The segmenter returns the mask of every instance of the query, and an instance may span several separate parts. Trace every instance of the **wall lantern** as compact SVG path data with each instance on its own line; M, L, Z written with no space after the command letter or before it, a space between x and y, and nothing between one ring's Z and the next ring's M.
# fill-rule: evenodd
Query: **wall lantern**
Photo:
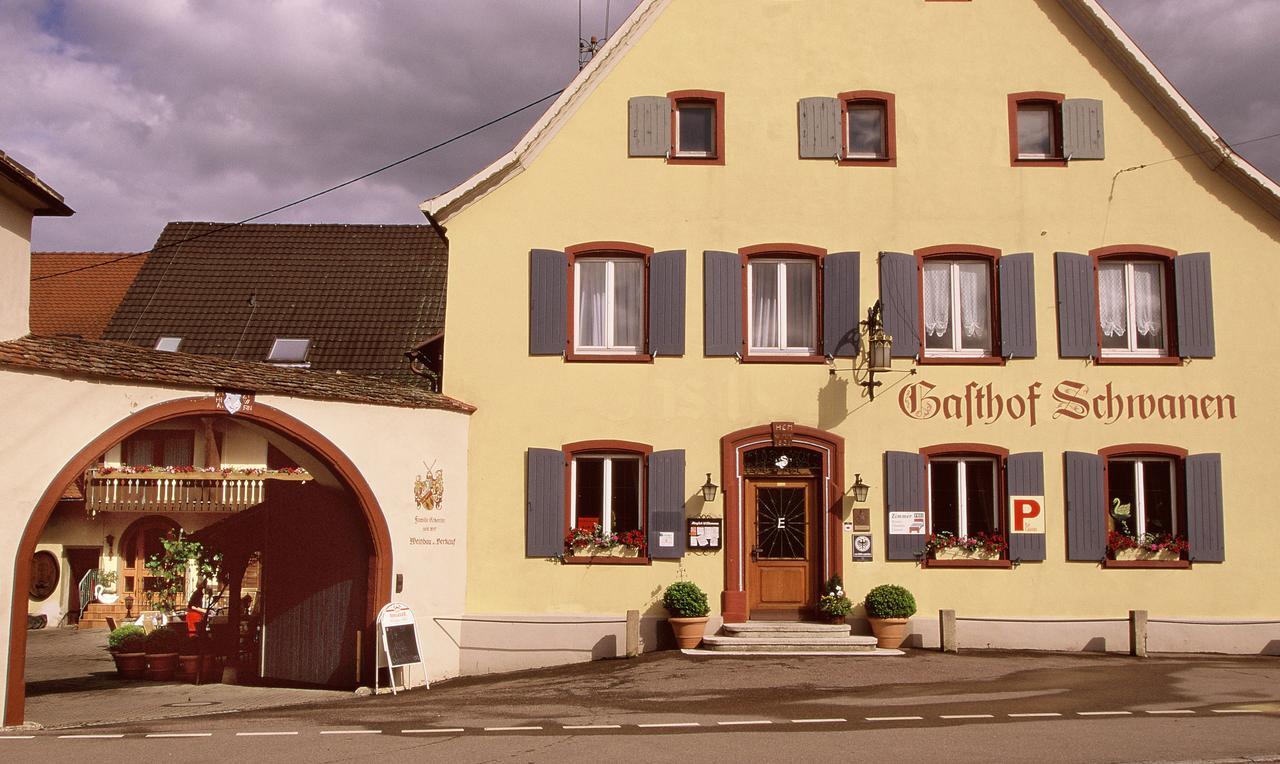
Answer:
M864 358L865 379L856 383L868 390L868 398L873 401L875 396L875 388L884 384L875 379L876 374L894 372L892 356L893 338L885 332L882 320L882 302L878 299L873 306L868 309L866 320L859 322L860 328L865 335ZM905 373L916 374L917 370L914 366L908 370L898 370ZM833 364L828 373L833 376L838 372ZM848 371L856 372L860 369L856 366Z
M706 473L706 481L701 487L702 496L705 502L709 503L714 502L718 488L718 486L711 481L710 473Z
M860 473L855 473L855 482L851 487L852 498L855 502L860 503L865 502L868 496L870 486L861 479Z

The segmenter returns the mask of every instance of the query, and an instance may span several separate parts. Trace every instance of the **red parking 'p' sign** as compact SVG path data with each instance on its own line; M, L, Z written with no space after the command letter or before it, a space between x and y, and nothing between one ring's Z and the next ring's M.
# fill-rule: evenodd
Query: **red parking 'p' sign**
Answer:
M1028 533L1041 534L1045 532L1044 513L1044 496L1010 496L1010 520L1009 527L1011 533Z

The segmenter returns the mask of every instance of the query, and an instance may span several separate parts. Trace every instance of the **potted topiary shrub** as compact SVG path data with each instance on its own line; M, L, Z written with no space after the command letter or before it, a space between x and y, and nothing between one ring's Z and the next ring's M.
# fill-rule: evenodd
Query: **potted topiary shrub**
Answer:
M136 624L125 624L114 629L108 636L108 650L112 655L119 677L125 679L140 679L145 676L146 666L146 655L144 650L145 630Z
M665 589L663 597L663 605L671 614L670 621L678 646L682 649L696 648L701 642L704 634L710 608L705 592L694 582L685 580L674 582Z
M145 646L147 665L147 679L166 681L172 679L176 668L179 648L184 636L176 630L166 627L160 627L146 635Z
M873 632L877 639L878 646L882 648L899 648L905 640L908 633L910 617L916 612L917 608L913 595L901 585L881 584L869 591L865 598L864 607Z

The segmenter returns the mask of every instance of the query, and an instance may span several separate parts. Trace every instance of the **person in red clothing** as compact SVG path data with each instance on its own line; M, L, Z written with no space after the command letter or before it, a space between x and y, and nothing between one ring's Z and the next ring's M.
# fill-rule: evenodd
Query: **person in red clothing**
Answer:
M188 637L193 638L203 636L205 631L205 624L209 610L206 603L207 587L205 580L199 581L188 602L186 618L188 629Z

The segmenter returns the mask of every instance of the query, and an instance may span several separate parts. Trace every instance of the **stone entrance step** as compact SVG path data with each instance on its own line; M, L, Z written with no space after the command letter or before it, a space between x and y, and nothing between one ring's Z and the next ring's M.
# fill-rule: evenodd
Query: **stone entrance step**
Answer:
M124 622L127 610L124 604L119 603L108 605L98 602L93 602L86 609L83 615L78 621L77 628L81 630L108 628L108 617L112 618L118 625Z
M826 654L868 653L876 651L876 639L870 636L852 635L849 625L796 622L747 622L724 624L720 634L705 637L702 645L705 650L721 652L766 652L789 653L796 652Z

